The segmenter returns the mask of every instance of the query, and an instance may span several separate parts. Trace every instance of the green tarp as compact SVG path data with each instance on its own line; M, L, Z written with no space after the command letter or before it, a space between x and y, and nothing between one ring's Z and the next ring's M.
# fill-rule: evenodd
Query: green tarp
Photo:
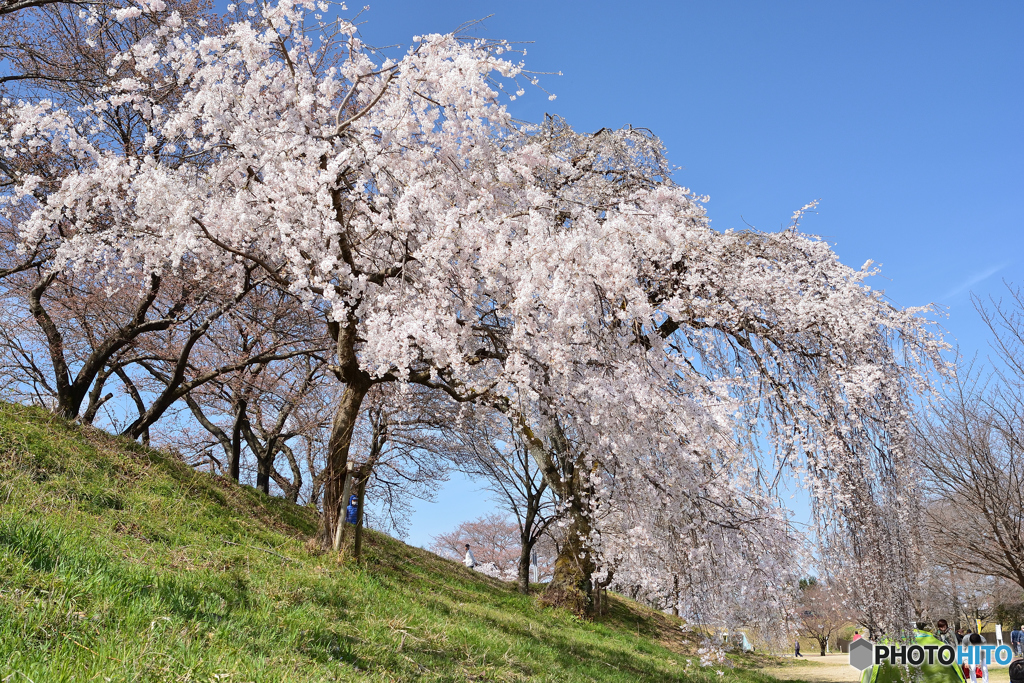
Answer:
M922 675L919 680L925 683L966 683L960 666L954 662L950 665L932 664L923 664L919 668ZM875 665L863 671L861 677L861 683L904 683L904 668L900 666L894 666L888 663L884 663L880 665ZM944 645L941 641L932 634L918 629L915 633L915 643L922 645Z

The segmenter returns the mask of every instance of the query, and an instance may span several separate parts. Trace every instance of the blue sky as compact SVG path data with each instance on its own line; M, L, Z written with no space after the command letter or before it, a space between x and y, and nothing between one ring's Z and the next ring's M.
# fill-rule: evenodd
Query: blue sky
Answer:
M680 167L676 181L712 198L707 206L715 228L780 229L799 206L820 198L818 213L806 217L802 229L828 238L844 261L857 267L869 258L881 264L883 276L874 283L901 306L936 302L946 307L945 327L964 352L985 354L987 341L971 305L970 293L999 295L1003 279L1022 282L1024 200L1024 3L864 2L532 2L371 0L361 32L373 45L408 44L412 35L452 30L465 21L492 15L475 33L485 37L531 42L525 59L529 70L564 73L541 77L543 86L558 96L553 103L531 88L514 106L519 117L536 121L545 111L561 115L580 131L631 124L650 128L665 141L672 161ZM440 492L440 505L418 504L408 542L427 544L431 535L488 511L491 505L472 483L455 479Z

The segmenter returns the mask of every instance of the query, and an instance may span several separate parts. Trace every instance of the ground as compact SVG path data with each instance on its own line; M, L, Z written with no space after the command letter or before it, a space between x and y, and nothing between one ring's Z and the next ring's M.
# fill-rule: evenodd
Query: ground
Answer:
M0 682L60 683L66 681L194 681L230 683L285 681L677 681L740 683L774 683L742 656L727 665L701 668L679 620L613 595L610 614L592 622L541 605L536 595L522 596L513 587L381 534L368 533L363 562L357 563L318 551L307 542L318 526L316 512L191 468L172 455L57 418L42 410L0 403L0 673Z

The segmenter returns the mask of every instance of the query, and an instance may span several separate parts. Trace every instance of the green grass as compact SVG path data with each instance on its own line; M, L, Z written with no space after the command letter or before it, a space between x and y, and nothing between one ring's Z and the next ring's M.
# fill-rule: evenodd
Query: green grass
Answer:
M535 597L518 595L512 587L380 534L369 532L363 564L339 563L334 555L309 550L306 541L316 530L316 512L194 470L173 457L101 432L61 421L43 410L0 404L0 681L45 683L67 681L419 681L669 681L769 683L774 679L739 666L720 676L698 665L673 618L613 596L611 613L597 622L580 621L564 611L543 608Z

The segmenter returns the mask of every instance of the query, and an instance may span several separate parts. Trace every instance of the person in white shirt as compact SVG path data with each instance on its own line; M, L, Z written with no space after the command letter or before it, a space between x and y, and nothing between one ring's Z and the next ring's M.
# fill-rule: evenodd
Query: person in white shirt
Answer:
M989 675L987 663L987 654L982 651L979 654L979 658L974 665L969 665L971 683L977 683L977 670L980 666L982 674L982 683L988 683L989 679ZM986 639L979 634L971 633L964 637L963 645L979 646L987 643Z
M473 569L476 565L475 559L471 550L469 544L465 544L466 552L463 562L466 567Z
M980 638L980 644L986 644L986 639L978 634L975 634L968 628L960 640L961 645L967 646L972 644L971 637L977 635L978 638Z

